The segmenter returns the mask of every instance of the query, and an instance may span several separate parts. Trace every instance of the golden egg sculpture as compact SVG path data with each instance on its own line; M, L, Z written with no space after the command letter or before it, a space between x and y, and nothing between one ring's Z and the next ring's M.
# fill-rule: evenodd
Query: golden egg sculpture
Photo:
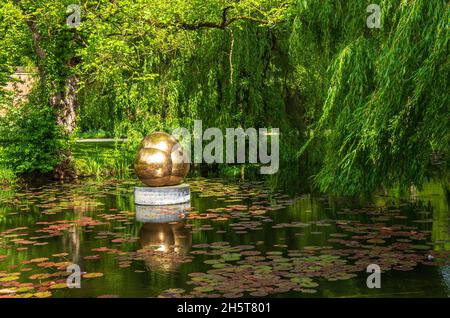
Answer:
M170 135L164 132L156 132L144 138L139 147L134 166L135 171L139 179L146 185L152 187L159 187L179 185L186 176L189 171L190 165L187 161L186 155L183 150L177 139Z

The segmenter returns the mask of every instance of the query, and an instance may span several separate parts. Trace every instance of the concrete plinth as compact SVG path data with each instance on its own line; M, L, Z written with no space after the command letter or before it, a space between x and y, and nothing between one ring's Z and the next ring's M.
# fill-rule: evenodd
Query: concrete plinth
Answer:
M189 185L184 183L176 186L156 187L135 187L134 196L134 200L135 204L139 205L154 206L169 205L180 204L185 203L190 201L190 190Z

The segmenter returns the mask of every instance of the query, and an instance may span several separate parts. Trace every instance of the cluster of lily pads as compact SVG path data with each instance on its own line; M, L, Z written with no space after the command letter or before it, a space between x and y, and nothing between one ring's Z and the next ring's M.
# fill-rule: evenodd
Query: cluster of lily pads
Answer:
M215 257L204 261L205 264L211 265L211 269L204 273L196 272L189 274L191 280L187 283L195 286L190 292L180 289L170 289L160 294L160 297L220 297L233 298L247 296L262 297L291 291L312 294L318 292L315 288L319 286L317 279L322 278L333 280L349 279L356 276L355 272L360 271L357 266L349 265L346 260L337 255L322 253L328 249L324 247L311 248L302 250L289 250L284 253L280 251L271 251L264 253L257 250L255 246L251 245L230 246L227 242L216 242L209 244L201 244L196 246L195 253Z
M51 255L51 259L46 257L33 259L26 261L22 261L15 272L0 271L0 298L7 298L11 297L18 298L46 298L51 297L56 290L68 288L67 277L71 274L65 270L72 263L64 259L68 256L67 252ZM82 273L82 279L91 279L101 277L105 274L92 271L91 273ZM27 275L27 273L38 269L42 269L44 273ZM20 282L20 280L25 279L25 275L28 282Z
M407 215L399 205L378 207L371 205L355 209L342 208L322 219L299 220L289 215L288 209L303 197L290 197L280 192L269 190L263 182L231 183L220 180L197 179L190 182L194 198L192 207L178 217L184 220L168 224L184 228L189 236L210 231L222 236L224 241L193 242L182 253L174 246L167 248L138 245L140 238L132 229L138 226L134 210L105 205L100 198L113 196L127 202L132 199L134 181L109 181L72 184L54 184L38 188L24 189L12 195L0 199L0 206L8 207L7 218L39 214L39 220L29 227L0 225L0 297L53 297L56 292L67 288L66 279L69 274L66 269L73 259L70 250L62 250L52 254L26 260L14 260L14 253L31 251L56 242L77 231L84 233L83 239L96 244L81 256L85 262L98 262L107 257L114 257L118 267L124 271L145 272L132 264L145 264L146 271L177 270L186 263L204 263L195 268L207 270L195 272L190 271L185 278L188 286L181 289L176 287L160 292L159 297L262 297L290 293L297 295L318 293L323 282L356 279L371 264L378 264L383 271L410 271L421 265L446 265L450 263L449 252L433 250L430 234L425 227L432 221L430 212L418 206L414 215ZM267 242L250 238L255 234L264 232L289 231L300 237L308 233L321 238L324 243L293 247L287 242ZM244 245L233 245L226 240L232 234L246 240ZM109 273L92 272L82 274L85 279L101 278ZM197 199L206 200L197 206ZM279 216L283 216L283 221L277 221ZM405 222L413 217L412 222Z

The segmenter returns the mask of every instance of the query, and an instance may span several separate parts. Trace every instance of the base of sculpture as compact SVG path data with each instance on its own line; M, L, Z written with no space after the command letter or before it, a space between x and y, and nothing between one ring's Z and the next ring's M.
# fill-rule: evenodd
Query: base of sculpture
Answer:
M185 203L190 201L190 190L189 185L184 183L176 186L156 187L135 187L134 196L134 200L135 204L140 205L156 206L163 205L168 205Z

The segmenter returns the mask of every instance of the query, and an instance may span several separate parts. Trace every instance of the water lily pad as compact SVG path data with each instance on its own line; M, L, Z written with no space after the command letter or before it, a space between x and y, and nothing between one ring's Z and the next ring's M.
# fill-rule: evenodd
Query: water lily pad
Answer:
M5 276L7 277L2 277L0 278L0 282L6 282L15 281L19 279L21 277L17 276Z
M195 291L206 292L210 292L214 290L214 288L210 286L198 286L200 287L195 287L194 289Z
M241 254L239 253L230 253L228 254L223 254L221 257L226 261L235 261L240 259L241 258Z
M63 289L68 287L67 284L68 283L58 283L60 284L55 284L50 286L50 289Z
M45 291L43 292L38 292L33 294L34 297L41 298L48 298L52 296L52 293L49 291Z
M104 274L102 273L86 273L88 274L84 274L83 277L84 278L88 278L88 279L92 278L96 278L104 276Z

